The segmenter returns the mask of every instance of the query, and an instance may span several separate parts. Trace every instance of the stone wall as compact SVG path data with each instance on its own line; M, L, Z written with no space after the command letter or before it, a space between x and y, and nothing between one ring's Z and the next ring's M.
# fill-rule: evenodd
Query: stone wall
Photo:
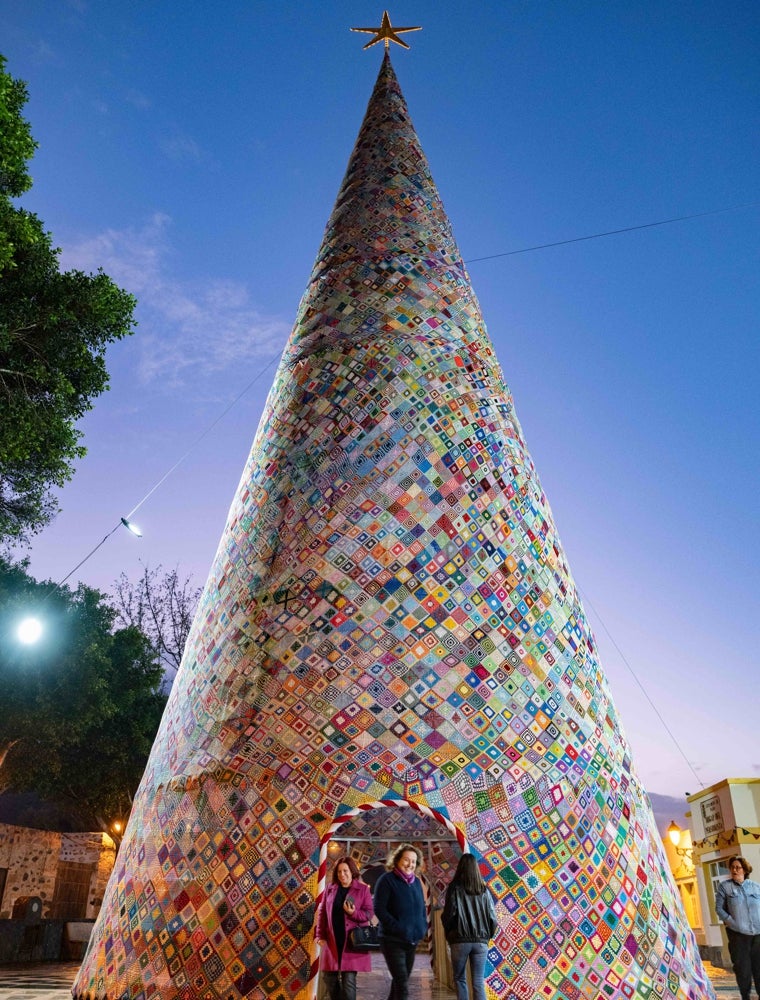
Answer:
M15 900L22 896L40 896L43 904L43 917L47 915L53 896L61 843L61 833L29 829L0 823L0 867L8 870L3 897L0 903L0 918L10 918Z
M14 903L18 897L39 896L43 903L42 917L48 918L54 894L60 863L90 864L92 872L85 916L93 919L99 911L107 881L114 863L115 846L109 835L102 833L61 833L0 824L0 868L8 870L5 887L0 905L0 919L10 919Z

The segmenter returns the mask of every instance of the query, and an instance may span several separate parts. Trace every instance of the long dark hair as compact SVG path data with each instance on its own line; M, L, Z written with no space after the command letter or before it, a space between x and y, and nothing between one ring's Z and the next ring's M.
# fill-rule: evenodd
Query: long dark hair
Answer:
M486 887L479 870L476 857L470 853L465 853L460 858L451 885L461 885L467 894L472 895L479 895L486 891Z

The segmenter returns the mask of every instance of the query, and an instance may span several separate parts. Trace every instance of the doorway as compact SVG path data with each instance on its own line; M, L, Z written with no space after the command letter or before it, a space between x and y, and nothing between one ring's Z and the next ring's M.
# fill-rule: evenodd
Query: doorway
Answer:
M452 985L450 962L440 918L446 891L462 853L468 850L465 836L448 819L430 809L402 800L385 800L355 809L336 820L322 841L320 861L319 903L335 862L341 855L351 857L356 863L362 879L372 887L383 872L389 853L402 843L410 843L421 851L424 863L420 875L428 911L429 933L418 949L418 958L413 976L441 983L443 987ZM381 980L390 982L381 954L373 955L373 970L371 977L376 987Z

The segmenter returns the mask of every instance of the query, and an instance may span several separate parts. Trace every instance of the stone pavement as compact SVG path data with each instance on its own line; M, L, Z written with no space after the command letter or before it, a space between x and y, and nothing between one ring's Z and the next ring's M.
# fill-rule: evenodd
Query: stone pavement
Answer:
M0 1000L70 1000L70 990L78 968L78 963L49 963L42 965L0 966ZM418 956L410 985L410 1000L452 1000L454 994L447 989L435 983L428 963L423 956ZM373 973L358 975L358 992L363 1000L386 1000L390 979L383 965L382 957L373 955ZM705 965L719 1000L740 1000L732 972Z
M7 966L0 966L0 1000L71 1000L71 987L78 969L79 963L45 963L37 965L26 964Z
M70 990L78 969L78 963L59 964L0 966L0 1000L71 1000ZM419 955L417 960L410 985L410 1000L454 1000L454 993L434 981L429 962L424 955ZM359 974L357 991L362 1000L386 1000L391 982L381 955L373 955L373 972Z

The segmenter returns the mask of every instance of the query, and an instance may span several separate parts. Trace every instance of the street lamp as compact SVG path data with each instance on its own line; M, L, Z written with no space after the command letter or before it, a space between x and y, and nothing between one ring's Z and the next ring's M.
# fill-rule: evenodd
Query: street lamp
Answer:
M679 845L681 837L682 831L678 824L675 821L671 821L666 831L667 834L672 844L676 847Z
M666 831L666 833L671 842L678 857L683 859L687 865L693 866L693 846L683 847L679 846L683 832L684 832L675 821L671 821Z
M16 629L16 637L23 645L32 645L38 642L43 634L44 628L42 623L39 619L29 615L21 621ZM56 589L61 587L105 542L122 525L138 538L142 537L142 532L138 526L123 516L119 521L114 527L59 583L55 584L51 593Z

